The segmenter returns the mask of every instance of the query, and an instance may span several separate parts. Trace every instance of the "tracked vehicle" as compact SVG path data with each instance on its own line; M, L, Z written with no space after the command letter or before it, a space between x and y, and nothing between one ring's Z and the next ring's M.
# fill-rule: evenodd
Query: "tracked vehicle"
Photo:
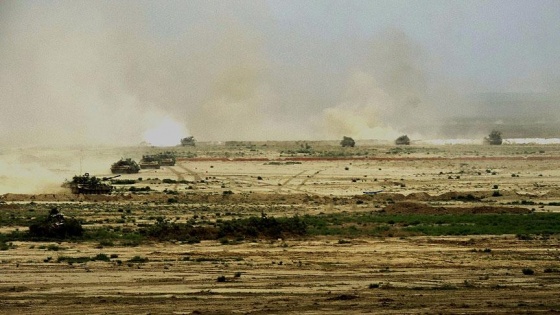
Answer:
M159 153L156 157L158 159L161 166L174 166L176 162L175 154L172 152L161 152L163 153Z
M503 141L501 132L496 130L492 130L488 137L485 137L484 139L484 143L490 145L501 145Z
M410 145L410 140L408 136L406 135L404 135L399 137L395 140L395 144L398 145Z
M156 156L152 155L143 155L142 159L140 162L140 168L143 169L160 169L161 166L159 160Z
M196 141L194 137L193 136L189 136L181 139L181 145L184 146L195 146Z
M113 189L111 185L104 183L104 181L121 176L119 175L101 179L97 177L88 175L90 173L86 173L83 175L78 175L74 176L71 182L66 181L62 186L66 188L70 188L73 194L110 194Z
M143 155L142 159L140 163L140 168L145 169L158 169L162 166L174 166L176 162L176 158L174 152L162 152L157 154L149 155Z
M111 168L111 172L114 174L125 174L138 173L140 170L140 166L133 160L129 158L125 159L122 159L112 164Z

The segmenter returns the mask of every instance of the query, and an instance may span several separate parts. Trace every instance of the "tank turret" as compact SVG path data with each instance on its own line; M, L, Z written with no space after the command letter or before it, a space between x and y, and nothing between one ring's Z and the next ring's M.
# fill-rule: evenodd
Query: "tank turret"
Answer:
M129 158L125 159L122 159L112 164L111 168L111 172L114 174L123 174L138 173L140 169L140 166L133 160Z

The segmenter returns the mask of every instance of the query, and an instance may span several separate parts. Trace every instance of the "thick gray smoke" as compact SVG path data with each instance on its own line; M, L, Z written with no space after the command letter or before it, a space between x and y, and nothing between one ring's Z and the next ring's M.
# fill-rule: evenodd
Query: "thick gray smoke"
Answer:
M460 80L449 80L448 71L433 54L432 46L414 39L396 24L364 35L349 28L339 34L330 34L298 14L298 2L220 1L151 2L147 1L3 1L0 5L0 116L0 145L69 145L82 144L135 145L146 140L146 134L172 121L180 126L167 136L176 144L181 136L194 135L198 140L337 139L345 135L361 138L392 138L403 132L428 135L437 133L443 117L448 117L455 113L471 113ZM295 21L277 9L283 5L291 6ZM346 11L348 21L354 21L352 14L359 14L360 10ZM303 9L313 10L314 4L308 3Z

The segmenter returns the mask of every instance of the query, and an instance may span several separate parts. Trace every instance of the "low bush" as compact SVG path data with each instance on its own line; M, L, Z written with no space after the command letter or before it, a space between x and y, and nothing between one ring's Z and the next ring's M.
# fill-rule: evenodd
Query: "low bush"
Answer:
M111 184L114 185L131 185L136 183L136 181L135 180L127 179L117 179L115 180L111 180Z
M127 261L127 262L132 263L145 263L149 261L149 259L145 257L142 257L137 255Z
M59 212L57 208L52 208L48 215L48 216L35 221L29 227L29 235L39 239L61 239L82 236L84 231L81 224L77 219L64 217L64 215Z
M166 221L162 221L144 229L140 230L141 234L151 238L155 238L159 240L176 240L189 242L194 239L197 243L201 240L237 239L241 240L247 238L277 238L293 236L304 236L307 232L307 227L305 222L298 217L286 218L250 217L250 218L219 222L217 226L194 226L188 223L171 223Z

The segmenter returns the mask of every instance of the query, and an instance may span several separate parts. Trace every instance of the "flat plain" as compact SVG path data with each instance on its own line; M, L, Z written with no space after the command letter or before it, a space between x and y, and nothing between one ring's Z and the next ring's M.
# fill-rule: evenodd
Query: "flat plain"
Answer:
M335 142L299 142L262 142L202 143L194 147L155 148L149 147L108 148L86 151L88 161L104 161L104 165L92 167L91 175L110 177L110 162L124 156L138 159L144 154L169 150L177 153L176 165L121 175L113 184L116 189L109 195L75 195L59 187L35 193L7 193L0 196L0 218L3 248L0 252L0 314L322 314L511 314L560 313L560 233L560 145L425 145L397 146L359 142L355 148L342 148ZM52 208L79 220L85 230L84 238L26 239L29 224L47 215ZM21 154L45 166L62 181L76 173L76 164L57 157L74 155L72 150L62 151L29 149ZM279 230L274 233L224 234L226 224L255 222L270 224L295 218L305 226L300 230ZM202 227L207 235L162 234L162 230Z

